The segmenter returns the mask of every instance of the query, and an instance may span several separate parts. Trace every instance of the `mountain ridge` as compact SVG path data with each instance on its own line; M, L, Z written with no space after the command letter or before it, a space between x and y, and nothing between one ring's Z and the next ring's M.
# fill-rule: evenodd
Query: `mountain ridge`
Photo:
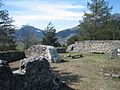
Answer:
M24 25L26 26L24 26L18 30L16 32L17 39L24 37L27 35L27 30L33 32L31 33L35 33L37 39L43 40L42 39L44 36L43 32L45 31L40 29L33 27L35 26ZM68 38L74 35L78 35L80 29L79 26L75 26L75 27L62 30L56 33L56 37L57 37L59 42L60 40L62 43L62 41L66 42ZM112 15L112 19L118 22L116 23L119 23L120 21L120 13L115 13L113 14Z
M35 26L24 25L26 26L21 27L20 29L16 30L16 35L18 40L19 39L25 37L27 37L28 34L34 33L36 37L36 38L41 40L44 36L43 32L45 31L40 29L33 27ZM77 31L78 27L77 25L76 27L75 27L68 29L63 30L56 33L56 38L57 36L58 40L65 39L69 38L71 36L79 34L78 33L78 29Z

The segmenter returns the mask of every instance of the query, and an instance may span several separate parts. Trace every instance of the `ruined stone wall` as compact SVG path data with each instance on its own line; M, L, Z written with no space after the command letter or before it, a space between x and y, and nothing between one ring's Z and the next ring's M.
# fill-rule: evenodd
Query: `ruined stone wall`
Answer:
M55 48L56 47L45 45L35 45L29 48L30 49L25 50L25 56L28 57L41 56L45 57L49 62L55 62L53 63L61 62L61 59Z
M60 90L60 84L56 79L53 72L52 71L50 65L46 59L42 57L32 57L30 58L26 58L20 61L21 63L20 62L21 67L17 70L12 72L12 70L9 66L7 62L8 61L0 60L0 90Z
M118 40L87 40L89 41L84 41L74 42L76 43L69 46L68 47L67 51L70 52L68 51L78 52L82 52L86 53L91 52L99 52L104 53L102 52L107 53L111 53L111 50L117 47L120 47L120 41ZM74 50L71 50L72 49Z
M25 55L26 57L37 56L44 56L45 57L46 56L46 52L47 46L45 45L35 45L29 48L30 49L25 50Z
M24 57L25 59L25 55L24 51L20 51L16 50L14 51L4 51L0 52L0 60L6 60L7 62L11 62L23 59Z

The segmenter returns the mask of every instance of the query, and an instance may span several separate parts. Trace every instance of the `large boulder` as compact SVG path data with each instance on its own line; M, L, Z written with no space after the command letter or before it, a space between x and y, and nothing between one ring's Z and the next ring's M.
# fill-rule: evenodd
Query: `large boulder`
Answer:
M0 60L0 90L13 90L11 89L13 85L12 81L13 83L12 79L13 81L13 76L12 71L9 66L7 62L3 60Z
M73 49L74 51L75 45L76 44L72 44L67 47L67 52L71 52Z
M47 46L46 52L46 56L49 61L49 62L53 62L58 63L56 62L61 62L61 59L58 53L54 47L52 46Z
M61 84L62 84L62 82L58 82L58 81L55 77L50 67L50 65L46 59L42 57L29 57L31 58L27 58L20 61L20 63L21 67L17 70L12 72L12 71L9 66L7 62L3 60L0 60L0 90L61 90L59 89Z
M61 62L61 61L60 57L55 48L56 47L51 46L41 45L35 45L31 47L25 51L26 57L31 57L42 56L46 58L49 62Z
M48 62L45 58L41 57L32 57L34 58L29 58L21 60L21 68L20 70L25 73L26 84L24 85L25 89L26 90L53 90L54 86L53 79L54 81L54 75L51 70L50 66Z
M20 70L26 74L30 74L28 75L32 74L39 73L43 70L50 70L50 65L46 59L44 57L40 56L39 57L35 56L37 57L31 57L20 60Z
M113 59L120 58L120 47L117 47L111 50L111 59Z

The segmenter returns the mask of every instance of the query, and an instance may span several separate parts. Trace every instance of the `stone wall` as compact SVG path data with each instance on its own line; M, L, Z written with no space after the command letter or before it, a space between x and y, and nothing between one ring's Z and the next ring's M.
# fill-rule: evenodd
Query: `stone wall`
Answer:
M68 45L67 51L70 52L70 51L77 52L84 52L82 53L94 52L109 53L111 53L111 50L117 47L120 47L120 41L118 40L89 40L87 41L83 41L75 42L75 44L73 44L69 46Z
M23 59L24 57L25 59L25 55L24 51L20 51L16 50L17 51L4 51L0 52L0 60L6 60L7 62L11 62Z

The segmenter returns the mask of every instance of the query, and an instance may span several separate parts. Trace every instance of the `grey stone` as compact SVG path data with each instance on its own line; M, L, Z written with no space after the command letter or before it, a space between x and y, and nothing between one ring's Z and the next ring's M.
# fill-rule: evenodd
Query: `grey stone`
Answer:
M35 45L31 47L25 51L26 57L30 57L33 56L31 57L41 56L45 57L49 62L61 62L61 59L55 48L56 47L51 46L41 45Z
M13 71L13 75L14 74L24 75L25 73L25 71L20 70L17 70Z
M111 50L111 59L113 59L120 58L120 47L117 47Z
M68 45L67 51L70 52L78 52L87 53L94 52L105 53L109 53L110 54L112 49L117 48L115 47L120 47L120 40L85 40L87 41L82 41L76 42L73 44L69 46Z
M118 74L112 74L112 77L119 78L120 78L120 75Z
M71 55L69 54L65 55L63 56L65 57L71 57Z
M67 47L67 52L73 51L75 47L75 44L72 44Z
M42 57L31 57L24 59L19 62L21 62L20 64L21 66L19 70L13 71L13 74L7 62L3 60L0 60L0 90L59 90L60 86L60 85L62 82L61 83L57 81L56 80L56 79L53 72L52 71L50 65L46 59Z
M108 73L104 73L105 76L110 76L112 75Z
M36 57L34 58L28 58L28 60L24 60L21 62L23 62L22 66L24 65L26 72L26 83L25 88L28 90L32 90L30 89L37 90L52 90L53 86L53 83L54 75L51 71L50 66L48 62L45 58L39 57L40 58Z
M13 77L12 71L9 66L7 62L3 60L0 60L0 90L10 90L11 89L13 85L12 81Z

